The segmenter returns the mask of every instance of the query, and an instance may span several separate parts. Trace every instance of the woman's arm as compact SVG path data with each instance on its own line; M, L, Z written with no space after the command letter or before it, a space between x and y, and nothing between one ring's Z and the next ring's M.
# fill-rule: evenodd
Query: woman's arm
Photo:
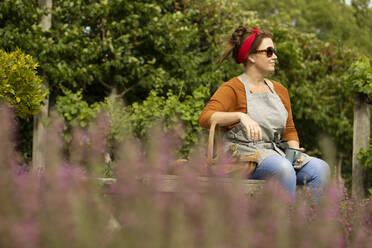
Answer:
M210 119L210 123L215 123L219 125L220 126L227 126L235 123L240 122L241 116L244 113L238 112L215 112L211 115Z
M201 113L199 119L199 123L201 127L209 128L213 125L226 126L236 123L241 122L244 127L246 128L248 137L254 140L254 141L258 141L258 139L262 139L262 134L261 129L258 124L245 113L235 111L237 103L237 94L231 82L229 82L222 85L215 93L209 101L206 106Z
M300 149L299 146L299 142L295 140L289 140L291 141L287 141L289 147L291 148Z
M293 117L291 107L291 103L288 91L284 86L274 81L274 87L288 113L288 117L286 125L286 128L281 138L290 141L295 141L299 143L298 135L293 121ZM297 144L293 142L288 142L289 146L293 145L293 149L294 148L300 144L295 145Z
M211 117L210 120L211 125L215 125L217 124L221 126L225 126L230 125L237 122L241 122L244 127L246 128L247 132L249 138L252 138L252 140L257 142L258 140L262 139L262 132L257 122L250 118L247 114L240 112L214 112Z
M199 126L209 129L212 123L211 117L214 113L219 112L234 112L234 106L236 106L236 94L231 86L226 83L219 87L218 89L210 99L205 107L202 111L199 118ZM230 121L235 120L235 122L239 122L239 118L235 115L232 120L229 118Z

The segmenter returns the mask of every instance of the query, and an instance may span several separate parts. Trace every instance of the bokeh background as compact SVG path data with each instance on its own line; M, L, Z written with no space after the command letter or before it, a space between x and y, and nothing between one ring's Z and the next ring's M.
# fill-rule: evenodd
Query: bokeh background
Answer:
M2 105L0 111L0 247L116 247L120 246L147 247L372 247L372 150L369 143L370 115L363 123L359 140L353 141L353 127L356 102L369 111L372 92L372 5L368 0L153 0L1 0L0 5L0 98ZM240 74L243 68L232 60L216 65L224 50L224 40L240 25L265 28L272 32L275 45L279 52L276 71L268 77L288 87L295 122L301 143L308 153L325 159L332 167L332 183L319 202L314 202L310 190L301 188L294 202L274 183L269 183L257 193L247 198L233 185L209 185L208 194L202 193L197 171L205 164L208 131L198 126L199 114L219 85ZM159 176L170 172L172 162L181 158L187 159L190 166L181 167L177 194L165 194L156 190L161 181ZM360 140L366 141L361 151L352 152ZM108 181L117 183L103 183L96 178L115 178Z
M36 68L38 79L26 78L28 85L35 84L32 88L3 84L5 88L0 94L17 107L17 148L26 163L32 160L34 115L38 112L40 100L47 95L48 101L47 113L54 109L66 122L64 134L67 145L71 142L71 128L75 126L86 128L103 108L115 119L110 139L112 147L130 133L146 142L148 130L161 120L165 131L176 130L183 141L177 149L179 157L188 158L193 145L205 139L206 132L199 127L197 121L200 112L206 102L220 84L239 74L243 69L231 60L217 67L216 62L224 48L222 41L239 25L256 26L269 29L274 35L274 42L279 51L277 70L269 77L280 82L289 89L295 121L302 145L310 154L324 158L324 149L332 146L333 153L327 162L341 168L342 176L347 185L351 184L353 108L353 94L360 88L368 94L370 76L365 76L364 84L356 90L350 85L355 75L369 75L372 46L371 2L364 0L346 1L298 0L262 1L194 0L128 1L123 0L101 1L75 0L55 1L5 0L0 3L0 48L7 53L17 51L32 56L32 62L23 62ZM372 187L372 164L369 160L369 151L364 151L363 156L364 183L365 193ZM42 17L49 14L50 27L46 28L42 26ZM38 88L39 79L47 86L48 92ZM44 124L48 123L48 113L40 119ZM365 61L351 69L352 62ZM7 87L21 87L12 93ZM322 137L327 137L326 141L322 147Z

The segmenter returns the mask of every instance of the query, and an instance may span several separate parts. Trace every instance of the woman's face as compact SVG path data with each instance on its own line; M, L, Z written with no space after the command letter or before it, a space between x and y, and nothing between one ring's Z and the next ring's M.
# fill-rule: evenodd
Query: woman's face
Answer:
M277 55L273 52L271 57L267 57L267 50L269 47L269 50L275 48L273 42L271 38L264 38L261 43L259 47L258 46L257 50L263 51L261 52L251 54L248 58L259 71L262 71L263 74L267 74L275 71L275 63L277 59Z

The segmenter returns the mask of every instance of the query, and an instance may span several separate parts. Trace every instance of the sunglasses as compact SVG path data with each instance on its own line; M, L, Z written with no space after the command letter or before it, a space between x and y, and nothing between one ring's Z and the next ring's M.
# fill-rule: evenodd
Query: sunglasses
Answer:
M277 54L277 49L272 47L268 47L267 49L263 50L256 50L255 54L256 53L260 53L265 52L268 58L273 57L271 56L275 53L277 56L278 52Z

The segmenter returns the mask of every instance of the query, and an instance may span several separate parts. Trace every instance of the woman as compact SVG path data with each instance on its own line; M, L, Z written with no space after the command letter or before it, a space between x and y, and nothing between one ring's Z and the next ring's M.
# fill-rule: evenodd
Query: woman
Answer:
M286 140L290 148L300 149L298 136L293 122L289 96L286 88L279 83L265 78L267 74L274 72L277 56L272 39L272 35L267 32L260 32L256 27L250 31L241 25L233 33L228 42L229 46L219 61L219 65L231 54L235 61L244 65L244 73L225 82L214 94L200 115L199 123L202 127L209 128L210 124L214 122L220 126L225 126L227 130L224 134L224 145L226 150L233 145L241 155L249 155L259 151L258 164L252 176L253 179L261 179L274 176L278 178L282 184L294 198L296 190L296 184L305 184L315 189L323 189L326 185L330 172L328 164L322 160L303 153L298 161L297 169L285 158L285 154L274 141L275 136L282 140Z

